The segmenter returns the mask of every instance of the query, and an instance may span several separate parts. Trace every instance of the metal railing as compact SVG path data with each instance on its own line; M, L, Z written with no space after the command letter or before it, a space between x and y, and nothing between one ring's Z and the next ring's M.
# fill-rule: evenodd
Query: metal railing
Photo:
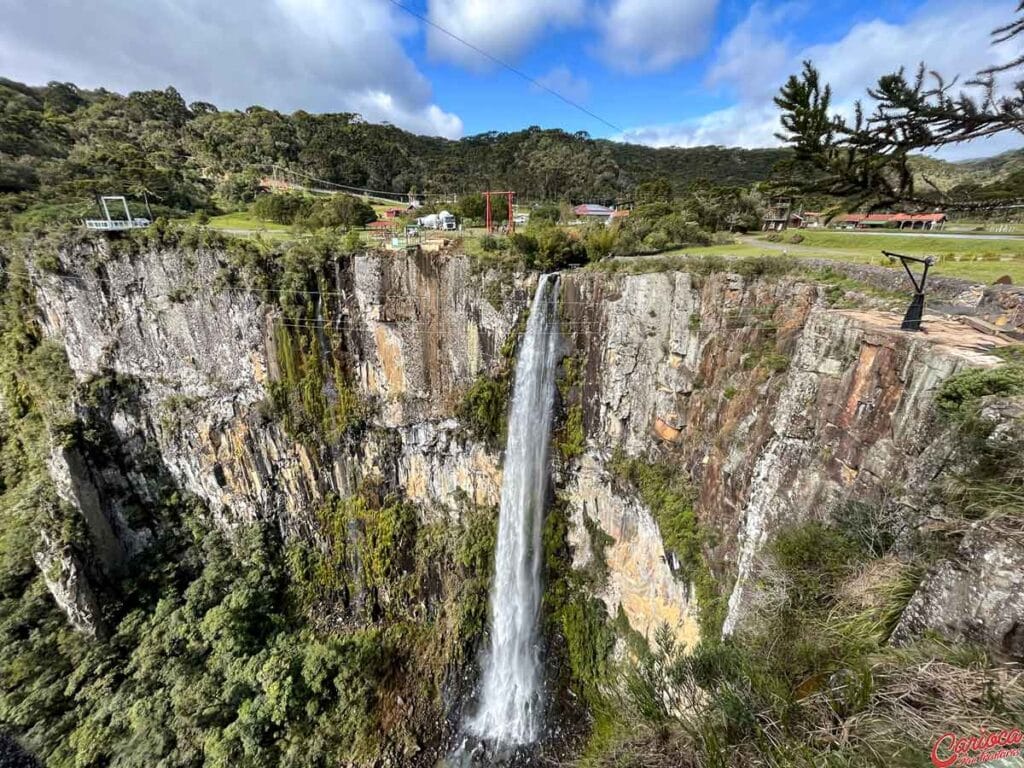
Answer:
M147 219L118 220L108 219L86 219L82 222L87 229L113 231L121 231L148 227L152 223Z

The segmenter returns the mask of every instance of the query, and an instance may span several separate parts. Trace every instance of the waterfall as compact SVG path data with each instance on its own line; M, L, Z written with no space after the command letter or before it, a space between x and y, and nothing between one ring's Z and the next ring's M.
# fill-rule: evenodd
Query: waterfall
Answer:
M558 356L557 275L543 275L539 280L517 363L504 464L494 578L490 598L491 630L490 647L483 659L483 675L478 712L465 724L469 733L497 745L514 747L536 741L540 732L542 699L537 627L540 599L541 532L548 474L548 452Z

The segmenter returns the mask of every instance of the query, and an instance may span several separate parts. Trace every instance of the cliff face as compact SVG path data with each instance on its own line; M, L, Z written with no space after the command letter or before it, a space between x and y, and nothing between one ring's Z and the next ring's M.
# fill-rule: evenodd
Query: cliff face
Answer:
M606 599L613 611L621 601L636 628L646 629L668 618L684 641L694 639L693 605L671 579L664 558L651 558L645 544L634 545L634 561L618 569L620 547L651 524L643 509L631 509L609 489L611 478L599 468L614 450L669 461L693 477L699 521L712 534L711 565L729 601L723 631L734 631L756 596L750 580L764 545L780 528L809 520L827 521L846 506L873 504L882 516L900 515L911 529L927 512L930 483L952 461L949 428L937 419L932 399L944 379L967 366L991 366L999 361L987 353L994 341L953 322L935 320L925 337L898 332L898 316L826 309L818 286L788 278L752 280L722 273L698 280L687 274L651 274L621 277L591 276L568 280L565 306L573 342L587 361L583 396L585 423L591 449L571 493L576 508L589 511L615 539L609 561L614 571Z
M318 330L330 322L283 319L271 296L239 288L214 287L222 268L216 253L199 250L187 256L175 251L153 251L131 259L112 260L93 270L70 254L58 273L40 275L38 295L45 331L65 345L72 370L81 382L112 373L135 382L136 417L124 412L112 414L112 425L123 443L154 446L175 481L204 500L222 523L275 518L286 533L300 530L303 512L332 492L346 496L369 471L407 490L413 500L443 506L458 489L485 503L495 500L498 481L495 459L463 437L450 416L462 390L496 359L499 344L510 334L528 285L508 287L521 301L500 312L469 287L466 261L455 259L435 264L421 255L393 258L357 257L320 298L346 348L345 364L353 371L359 394L375 404L371 430L359 445L343 442L320 446L292 438L267 413L268 387L281 377L278 348L282 329ZM145 477L128 478L144 486Z
M154 462L166 479L202 499L224 527L256 519L276 522L286 540L316 537L310 511L331 494L346 496L369 481L402 493L435 520L454 514L460 499L493 506L500 495L500 453L473 439L456 417L457 405L477 376L495 370L532 293L535 277L473 273L466 258L446 255L362 256L340 263L316 291L313 319L290 320L267 292L223 285L223 254L163 249L89 265L87 252L65 251L57 272L37 274L37 295L46 333L63 345L78 381L114 376L130 384L130 396L102 414L127 457L116 465L55 449L52 469L62 498L80 511L109 567L144 550L149 532L132 528L124 499L152 499ZM688 643L697 640L699 611L692 576L666 548L653 512L615 470L625 457L669 465L691 482L697 520L708 535L703 552L727 609L724 632L739 628L757 599L756 572L765 543L785 525L812 519L827 521L853 503L871 504L916 526L928 514L930 481L958 461L932 400L941 382L964 367L996 364L988 350L997 341L954 323L935 321L926 336L901 334L895 316L828 309L821 286L789 276L694 275L678 272L631 275L580 271L563 276L562 309L566 354L580 374L563 398L563 411L579 407L586 449L557 466L555 491L567 501L576 565L602 557L609 575L600 594L613 616L621 609L635 629L648 636L662 622ZM287 377L289 332L315 337L328 365L344 371L346 383L366 408L358 435L318 440L290 432L272 412L273 387ZM77 625L89 630L92 598L74 560L54 550L38 556L54 593ZM939 583L968 577L942 572L925 581L911 633L939 624L928 608ZM1019 549L1000 558L976 590L1003 590ZM595 524L611 538L607 548L591 543ZM328 398L339 396L330 377L322 386ZM953 619L942 624L960 633Z

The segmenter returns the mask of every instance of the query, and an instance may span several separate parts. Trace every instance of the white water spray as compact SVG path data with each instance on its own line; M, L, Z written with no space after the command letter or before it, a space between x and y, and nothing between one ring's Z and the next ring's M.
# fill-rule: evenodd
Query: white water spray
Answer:
M495 571L491 594L491 643L484 660L480 703L476 715L465 725L470 734L501 746L512 747L535 742L540 734L542 701L537 629L540 598L541 529L546 495L548 455L558 353L557 275L543 275L539 280L516 368L501 495Z

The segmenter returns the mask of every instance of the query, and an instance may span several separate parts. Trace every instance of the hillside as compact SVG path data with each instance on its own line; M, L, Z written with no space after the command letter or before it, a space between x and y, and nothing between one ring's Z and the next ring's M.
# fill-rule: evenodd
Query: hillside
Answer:
M392 126L367 124L356 114L283 114L254 105L244 111L221 111L206 102L188 105L176 90L137 92L124 96L104 90L87 91L70 84L53 83L37 88L0 78L0 210L17 211L43 204L89 205L92 194L124 192L139 196L144 189L165 208L183 210L210 207L214 200L235 202L252 193L254 180L274 163L301 170L329 181L397 192L463 193L488 188L515 188L523 199L608 200L629 196L637 182L665 176L678 191L697 179L742 186L766 178L785 150L750 150L715 147L657 149L592 139L587 134L531 128L511 133L486 133L455 141L412 134Z
M914 158L913 163L921 190L925 191L935 187L944 192L965 192L985 188L995 191L1024 170L1024 149L1004 152L991 157L955 162L946 161L931 157L922 156Z

